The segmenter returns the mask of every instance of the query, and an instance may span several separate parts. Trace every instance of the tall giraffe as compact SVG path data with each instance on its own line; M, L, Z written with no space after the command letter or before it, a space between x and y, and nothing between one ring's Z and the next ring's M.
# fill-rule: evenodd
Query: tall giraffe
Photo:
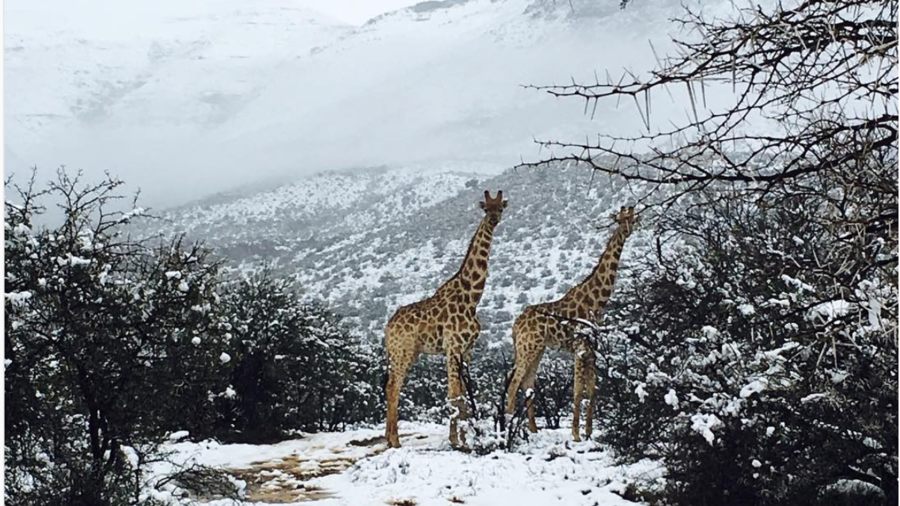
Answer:
M476 316L476 308L482 296L488 273L488 258L494 230L508 204L500 190L495 199L485 190L484 201L479 203L485 214L471 241L463 263L456 275L439 287L433 296L419 302L399 308L387 323L385 340L388 362L386 438L390 447L399 447L398 422L398 410L399 396L408 371L421 354L447 354L448 396L455 411L451 416L449 440L454 448L461 442L465 448L465 429L461 428L458 439L457 419L467 420L468 415L465 399L465 385L461 378L462 369L471 357L471 350L482 328Z
M520 386L527 391L533 389L540 360L546 348L563 350L575 354L574 413L572 432L575 441L580 441L579 431L581 403L584 392L588 400L586 419L585 436L590 437L592 430L593 406L596 374L595 363L595 350L589 339L577 332L579 325L578 320L596 321L608 302L615 284L619 259L625 242L632 232L635 217L633 207L622 207L617 215L611 216L618 226L612 235L603 254L593 272L579 284L569 290L561 299L552 302L528 306L515 322L512 331L515 353L515 365L510 374L507 395L507 416L512 415L515 409L516 395ZM533 390L526 397L529 431L537 432L534 416Z

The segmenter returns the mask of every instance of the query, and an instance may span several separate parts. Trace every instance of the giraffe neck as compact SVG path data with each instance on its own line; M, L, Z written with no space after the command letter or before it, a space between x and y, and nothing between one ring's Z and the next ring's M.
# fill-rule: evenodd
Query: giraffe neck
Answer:
M472 238L466 255L457 274L441 287L440 292L446 287L459 292L453 295L461 295L460 299L466 304L475 306L479 303L483 293L488 273L488 263L489 253L493 237L494 226L485 216Z
M624 243L627 238L625 227L619 226L610 238L605 250L593 272L578 285L569 290L565 296L558 302L565 306L571 306L576 315L581 318L589 318L597 315L604 310L612 294L616 280L619 261Z

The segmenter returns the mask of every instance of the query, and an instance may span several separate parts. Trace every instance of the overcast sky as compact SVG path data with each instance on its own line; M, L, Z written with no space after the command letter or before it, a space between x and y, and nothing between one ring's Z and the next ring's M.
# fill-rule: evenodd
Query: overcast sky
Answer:
M616 0L572 0L595 10L580 9L578 22L560 23L554 15L538 15L526 9L537 4L568 13L568 4L525 0L452 2L393 17L358 30L346 27L419 2L418 0L9 0L5 4L6 77L4 158L7 166L51 171L60 166L84 170L88 180L95 180L107 170L142 190L143 202L152 207L175 205L213 193L263 182L286 181L324 170L381 166L404 167L451 167L467 171L493 171L539 156L534 138L567 140L591 133L640 128L639 115L627 105L600 107L594 122L578 101L560 101L520 86L592 79L594 70L650 67L655 61L647 41L665 53L670 22L682 1L698 4L709 0L644 0L623 11ZM654 118L683 113L684 102L673 99L654 103Z
M65 15L77 23L82 23L89 19L98 21L114 19L120 22L129 18L145 18L149 15L174 14L192 10L192 4L208 4L216 0L6 0L3 7L6 11L43 11L49 14ZM380 14L418 3L424 0L292 0L295 4L321 12L333 18L350 24L359 25ZM17 20L14 12L10 22ZM248 6L252 4L252 0L248 0Z
M298 0L298 3L348 23L358 25L380 14L418 3L423 0Z

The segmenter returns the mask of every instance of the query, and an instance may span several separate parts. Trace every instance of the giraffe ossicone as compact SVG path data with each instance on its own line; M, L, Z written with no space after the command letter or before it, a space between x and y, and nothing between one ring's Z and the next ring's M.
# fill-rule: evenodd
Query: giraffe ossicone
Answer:
M387 323L385 341L388 363L388 377L385 389L387 405L385 436L390 447L399 447L398 420L399 395L409 370L421 354L443 354L447 355L448 401L452 408L449 439L453 447L465 446L465 421L468 417L463 369L471 358L471 351L482 327L476 316L476 308L482 297L488 273L488 258L495 228L508 204L500 190L494 198L486 191L480 205L485 215L471 240L464 260L458 272L438 288L431 297L398 309Z

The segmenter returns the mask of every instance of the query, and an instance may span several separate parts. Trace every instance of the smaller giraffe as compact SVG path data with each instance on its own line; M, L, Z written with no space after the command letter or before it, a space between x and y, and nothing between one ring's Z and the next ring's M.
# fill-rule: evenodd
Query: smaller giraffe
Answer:
M618 226L612 235L603 254L593 272L579 284L572 288L558 301L528 306L514 323L512 332L515 354L515 364L510 374L507 392L507 417L515 412L516 395L520 386L527 391L531 389L526 398L529 431L536 432L533 392L537 371L545 348L563 350L575 354L574 413L572 432L575 441L580 441L579 427L582 396L586 396L587 402L585 436L590 437L592 431L594 394L596 378L595 351L589 339L577 332L582 327L578 321L596 321L609 301L614 287L619 260L624 243L631 233L635 219L633 207L622 207L617 215L611 216Z
M484 201L479 204L486 213L471 241L463 263L456 275L439 287L434 295L422 301L399 308L387 323L385 340L388 362L388 379L386 387L387 415L385 434L389 447L399 447L398 420L399 396L408 371L421 354L447 354L448 398L455 412L451 415L449 439L453 447L466 446L464 427L457 431L457 420L467 420L468 415L465 400L466 392L462 374L471 356L471 351L482 327L476 316L476 308L481 299L488 274L488 259L494 231L508 203L500 190L495 198L491 198L489 192L484 191Z

